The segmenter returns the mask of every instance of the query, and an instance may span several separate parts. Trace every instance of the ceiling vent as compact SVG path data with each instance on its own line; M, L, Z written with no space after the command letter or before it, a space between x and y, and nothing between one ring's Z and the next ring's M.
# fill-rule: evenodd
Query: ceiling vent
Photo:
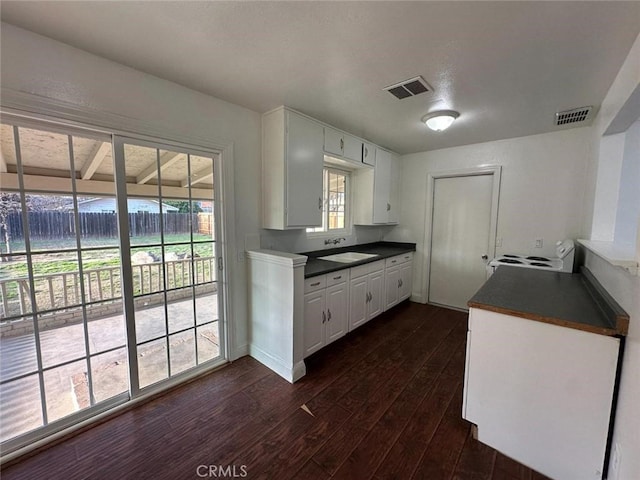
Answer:
M583 122L588 119L591 112L592 112L593 106L587 106L555 113L555 125L564 125L576 123Z
M388 91L397 98L401 99L418 95L424 93L433 91L432 87L420 76L418 76L386 87L382 90Z

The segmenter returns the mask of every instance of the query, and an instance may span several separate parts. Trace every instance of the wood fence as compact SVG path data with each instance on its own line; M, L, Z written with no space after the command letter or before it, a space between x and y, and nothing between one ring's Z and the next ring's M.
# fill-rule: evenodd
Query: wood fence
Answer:
M181 234L190 232L192 222L194 232L206 234L211 234L212 226L212 214L208 213L191 214L185 213L167 213L163 214L146 212L129 213L130 236L160 235L161 221L165 234ZM31 238L48 239L73 238L76 234L74 217L73 212L57 211L45 211L41 212L28 212L28 219ZM94 238L117 237L118 233L117 213L108 213L80 212L79 216L80 238ZM21 213L13 213L8 215L8 229L12 240L21 240L25 237ZM0 238L4 238L4 227L0 225Z

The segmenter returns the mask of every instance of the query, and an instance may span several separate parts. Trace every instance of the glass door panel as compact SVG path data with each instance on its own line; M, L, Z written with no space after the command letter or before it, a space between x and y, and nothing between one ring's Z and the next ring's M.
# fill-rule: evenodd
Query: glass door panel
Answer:
M1 167L0 172L0 371L0 442L5 453L140 394L140 390L223 358L224 352L219 261L214 165L221 160L215 154L181 149L42 122L15 118L15 124L0 124Z
M101 361L95 354L101 351L103 356L122 348L126 337L122 317L118 231L114 231L115 195L110 138L67 134L58 126L35 128L2 124L2 156L14 178L1 183L0 202L0 225L3 261L0 265L0 292L3 306L0 318L0 349L2 357L0 372L0 388L2 392L2 445L20 444L17 437L39 427L46 431L56 430L60 420L83 416L101 401L128 391L128 385L122 383L122 374L109 377L100 373ZM106 198L91 194L97 183L84 183L98 178ZM99 322L108 322L112 316L108 331L99 328ZM126 365L126 356L112 362ZM109 393L95 396L97 391Z
M214 189L214 158L147 144L123 141L122 149L127 181L129 225L135 225L135 231L130 232L132 248L131 282L135 299L134 307L139 381L140 389L178 374L205 362L220 358L219 340L217 262L215 252ZM135 186L129 182L133 178L138 179ZM144 205L146 212L142 215L139 209Z

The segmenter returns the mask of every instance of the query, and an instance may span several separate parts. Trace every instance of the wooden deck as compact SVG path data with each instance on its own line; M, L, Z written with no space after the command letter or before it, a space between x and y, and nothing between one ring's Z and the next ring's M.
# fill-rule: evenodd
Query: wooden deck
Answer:
M163 479L232 478L267 479L332 479L367 480L400 479L541 480L545 478L471 438L469 423L461 419L462 392L467 314L430 306L403 303L308 359L308 375L293 386L248 356L223 369L173 391L2 470L2 480L45 478L50 479ZM300 408L304 404L313 415Z

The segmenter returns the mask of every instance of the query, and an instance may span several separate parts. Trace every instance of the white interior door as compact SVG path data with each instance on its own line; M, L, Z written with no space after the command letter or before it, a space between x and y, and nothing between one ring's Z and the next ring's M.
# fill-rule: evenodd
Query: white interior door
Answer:
M463 309L467 309L467 302L486 280L486 260L482 257L489 255L493 185L493 174L475 175L438 178L434 179L433 200L433 211L431 235L431 251L428 302Z

